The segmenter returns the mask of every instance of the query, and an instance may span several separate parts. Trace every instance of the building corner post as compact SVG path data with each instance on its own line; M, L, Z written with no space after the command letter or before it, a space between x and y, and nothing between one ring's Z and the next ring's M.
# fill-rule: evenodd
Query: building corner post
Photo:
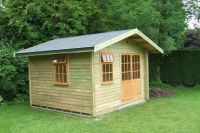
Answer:
M149 98L149 54L147 49L146 48L145 54L146 58L145 56L146 61L145 59L145 65L146 63L145 67L146 71L145 69L146 73L145 80L146 84L145 95L145 99L148 100Z

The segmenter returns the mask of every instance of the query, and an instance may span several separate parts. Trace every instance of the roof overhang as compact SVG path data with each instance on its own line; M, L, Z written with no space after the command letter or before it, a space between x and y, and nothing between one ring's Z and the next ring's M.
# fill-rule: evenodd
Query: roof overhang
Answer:
M148 51L152 52L153 53L160 53L164 54L164 51L155 43L140 31L138 29L134 29L132 30L131 30L123 34L113 38L105 42L99 44L94 47L94 52L96 52L111 45L120 41L124 39L129 38L133 39L133 41L148 49Z
M57 50L49 51L34 52L26 53L19 53L15 52L13 56L15 57L18 56L32 56L47 55L62 54L72 53L76 53L89 52L93 52L93 49L95 48L91 47L87 47L89 48L84 48L70 49Z

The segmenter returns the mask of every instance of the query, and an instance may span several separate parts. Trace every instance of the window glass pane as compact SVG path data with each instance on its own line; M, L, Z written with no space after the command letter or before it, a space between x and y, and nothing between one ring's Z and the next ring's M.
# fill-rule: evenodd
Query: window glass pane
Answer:
M103 82L106 82L106 74L103 74Z
M60 82L60 76L61 75L57 74L58 78L57 82Z
M131 72L128 72L128 75L127 80L130 80L131 78Z
M110 81L110 77L108 72L106 75L106 80L109 81Z
M110 64L110 72L112 72L112 64Z
M111 61L110 56L109 54L106 54L106 62L110 62Z
M125 66L126 65L122 64L122 72L126 71L125 70Z
M58 74L56 74L56 82L59 82Z
M64 57L60 57L59 60L59 62L65 62L66 60L66 58Z
M140 62L140 56L138 56L138 62Z
M109 72L109 64L106 64L106 72Z
M128 55L128 63L130 63L130 55Z
M65 73L64 75L64 80L65 84L67 82L67 78Z
M59 73L62 73L62 66L63 65L59 64Z
M136 74L135 79L139 78L138 77L138 74L136 70L135 72L135 76Z
M110 59L112 63L114 60L113 55L110 55Z
M63 82L62 74L59 74L60 80L60 82Z
M131 65L130 64L126 64L128 65L128 71L131 71Z
M126 73L123 73L123 80L126 80Z
M129 79L128 78L128 73L125 73L125 80Z
M135 65L135 70L138 70L138 66L136 62Z
M133 54L132 59L133 64L135 61L135 57L134 59L135 56Z
M125 57L126 56L122 55L122 63L126 62L125 61Z
M67 65L65 64L64 63L63 68L64 66L63 71L64 69L63 73L66 73Z
M56 73L59 73L59 69L58 65L55 65L56 69Z
M103 66L103 73L107 72L106 71L106 64L101 65Z
M110 81L113 81L113 75L114 74L110 73Z
M138 78L140 78L140 71L138 71Z
M135 79L135 72L133 72L133 79Z
M128 67L126 63L125 66L125 72L126 72Z
M106 60L106 55L104 53L102 56L102 61L105 62L106 62L107 58Z
M132 70L135 71L135 66L133 62L132 66Z
M122 73L122 80L125 80L125 75L126 74Z

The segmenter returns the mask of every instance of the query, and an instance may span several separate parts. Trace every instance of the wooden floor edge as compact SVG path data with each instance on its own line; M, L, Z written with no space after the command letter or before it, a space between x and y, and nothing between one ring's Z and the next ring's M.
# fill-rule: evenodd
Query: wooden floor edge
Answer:
M97 112L95 117L96 117L109 113L116 111L118 111L126 108L129 107L135 106L146 102L146 100L144 99L138 99L140 100L136 100L131 102L125 103L120 105L106 110L99 112Z
M50 111L55 112L63 113L77 116L92 117L93 117L92 114L88 114L79 112L72 111L59 109L55 108L45 107L45 106L31 105L32 108L41 109Z

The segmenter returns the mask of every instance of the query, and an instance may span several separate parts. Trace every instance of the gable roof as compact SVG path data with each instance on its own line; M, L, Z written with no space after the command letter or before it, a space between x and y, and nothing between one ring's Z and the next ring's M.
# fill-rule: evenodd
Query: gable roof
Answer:
M136 35L142 38L142 40L141 45L145 47L151 51L157 53L163 53L163 50L158 46L151 40L141 32L137 29L128 29L130 30L125 30L110 32L87 35L77 36L64 38L52 40L35 46L30 48L19 51L14 54L19 55L33 55L52 54L60 53L75 52L82 52L91 51L96 52L115 43L131 36Z

